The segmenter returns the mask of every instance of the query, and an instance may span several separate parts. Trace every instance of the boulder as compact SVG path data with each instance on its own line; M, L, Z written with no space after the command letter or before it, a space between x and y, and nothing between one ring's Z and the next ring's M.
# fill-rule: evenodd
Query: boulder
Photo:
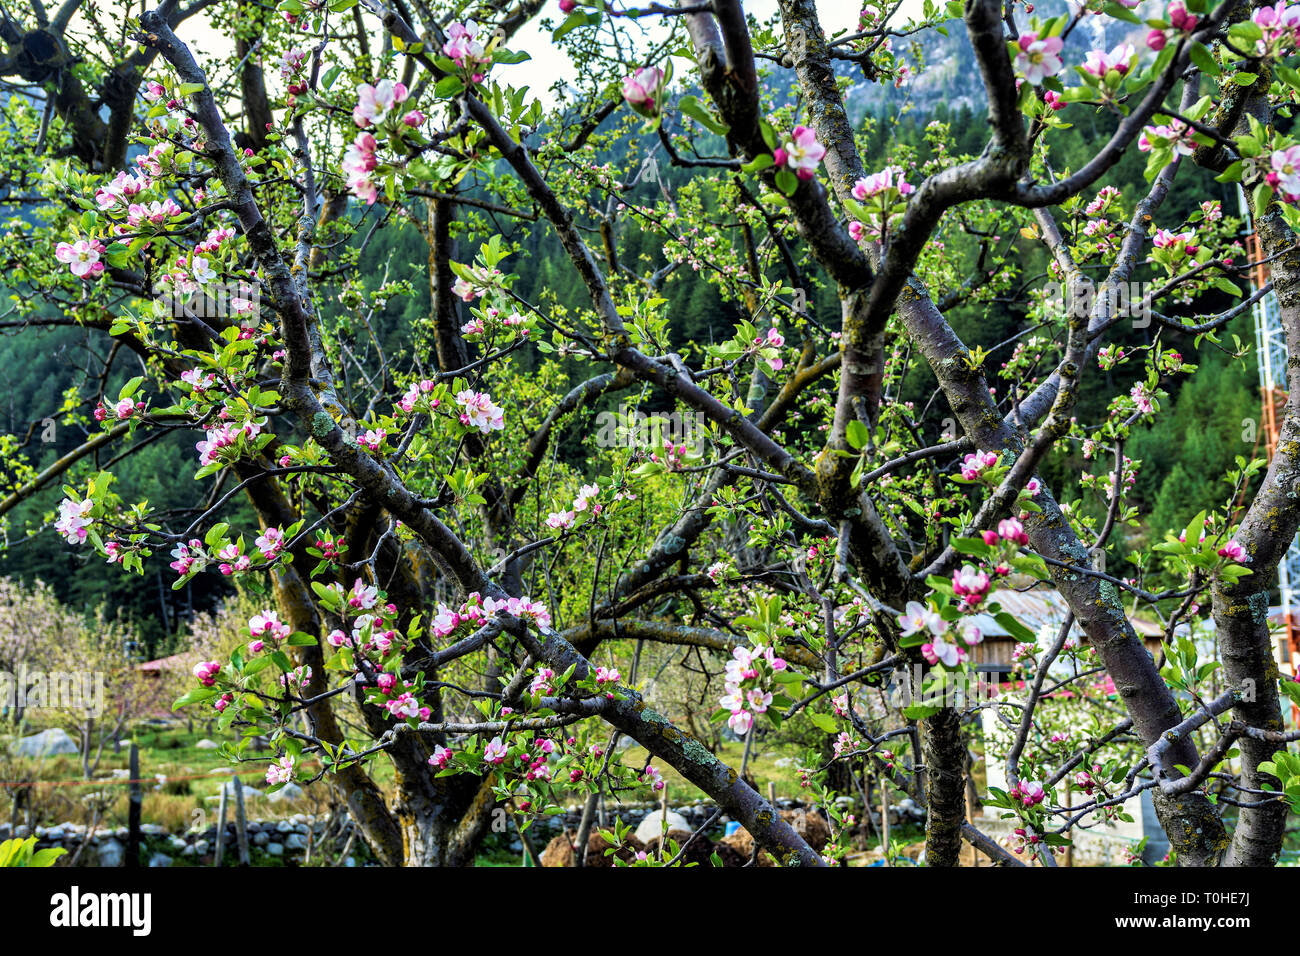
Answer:
M213 750L218 749L220 745L218 743L206 738L199 741L194 745L196 749L207 750Z
M78 746L62 728L51 728L32 735L18 739L11 744L10 751L14 755L26 757L39 757L59 755L76 755L80 753Z
M679 830L690 832L692 828L683 816L671 810L656 810L645 817L638 826L635 832L638 839L641 843L648 843L650 839L660 837L664 829L663 822L666 816L668 831Z
M267 802L276 803L288 800L294 800L303 796L304 790L298 785L289 781L281 789L266 794Z
M308 844L307 837L302 834L296 832L288 835L284 843L285 850L290 850L301 851L306 849Z
M285 848L283 844L279 843L269 843L266 847L266 851L269 855L277 857L283 856Z
M97 849L98 860L101 867L119 867L123 865L125 860L125 847L115 839L110 839L100 844Z
M150 858L148 862L148 867L170 867L173 861L171 857L166 854L159 852L155 852Z

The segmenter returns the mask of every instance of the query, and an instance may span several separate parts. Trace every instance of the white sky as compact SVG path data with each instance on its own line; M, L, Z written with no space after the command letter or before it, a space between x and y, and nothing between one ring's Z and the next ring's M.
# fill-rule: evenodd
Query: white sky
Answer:
M572 76L575 68L567 56L551 42L549 33L540 28L538 18L533 18L510 45L512 49L528 51L533 60L514 68L528 76L534 92L549 106L552 100L547 90L557 76ZM856 29L861 6L853 0L815 0L821 24L828 35ZM778 12L778 0L744 0L743 5L746 12L763 22ZM906 0L890 25L904 24L910 15L920 16L923 0ZM651 27L648 31L651 42L665 34L651 25L666 19L662 17L645 17L642 22ZM561 22L562 17L553 5L543 11ZM676 70L690 69L692 64L676 62ZM627 0L621 6L637 6L637 0Z
M551 42L549 31L542 30L535 16L509 45L514 49L531 53L531 60L519 65L497 68L504 81L519 85L527 84L549 107L553 101L548 89L557 78L573 77L575 68L568 57ZM216 56L229 54L234 43L212 28L205 13L184 22L176 32L203 60L203 55ZM856 29L860 6L853 0L816 0L820 21L828 34ZM744 9L762 21L777 13L777 0L745 0ZM920 16L922 0L907 0L890 25L904 24L910 15ZM278 83L278 76L273 64L282 50L266 50L264 56L269 82ZM650 42L663 35L663 29L655 25L666 19L661 17L645 17L641 22L646 25ZM141 9L139 0L118 0L101 6L121 10L128 8L137 15ZM555 0L549 0L543 14L551 17L557 24L564 19ZM635 6L638 0L624 0L619 6ZM690 70L691 64L677 63L677 70Z

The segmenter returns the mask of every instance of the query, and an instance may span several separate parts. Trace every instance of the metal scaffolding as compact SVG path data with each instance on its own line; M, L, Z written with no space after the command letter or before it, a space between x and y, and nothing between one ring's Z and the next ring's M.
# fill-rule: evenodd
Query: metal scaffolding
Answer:
M1270 461L1275 450L1279 432L1279 410L1286 402L1286 371L1288 354L1285 332L1280 322L1279 305L1276 295L1270 292L1253 305L1257 357L1262 401L1262 435ZM1295 663L1300 654L1300 609L1296 603L1295 587L1300 586L1300 535L1292 542L1278 569L1279 601L1278 614L1283 625L1274 643L1276 659L1282 672L1296 674ZM1250 256L1255 264L1251 273L1252 293L1268 283L1269 274L1243 193L1238 190L1240 211L1248 230ZM1270 614L1271 623L1275 623L1274 615Z

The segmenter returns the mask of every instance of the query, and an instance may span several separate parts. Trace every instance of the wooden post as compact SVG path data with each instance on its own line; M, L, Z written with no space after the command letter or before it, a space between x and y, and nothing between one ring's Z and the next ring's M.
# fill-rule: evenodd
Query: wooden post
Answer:
M239 866L250 866L250 861L242 783L239 776L233 775L235 798L235 818Z
M532 842L529 832L522 827L515 814L509 814L515 825L521 841L523 860L523 867L541 867L540 857Z
M892 866L889 856L890 832L890 826L889 813L890 807L887 783L882 780L881 791L881 807L882 819L881 823L882 859L886 866Z
M1072 788L1068 778L1065 782L1064 803L1068 812L1072 805ZM1068 867L1072 867L1073 863L1073 839L1065 849L1064 860L1064 866Z
M966 819L968 824L974 825L975 809L978 799L978 795L972 772L974 760L972 753L967 749L965 773L966 807ZM980 854L973 845L967 843L964 845L970 847L972 862L972 866L977 868L981 866L980 859Z
M769 802L775 810L777 797L776 794L776 786L775 781L768 781L768 798Z
M140 832L142 805L142 789L140 785L139 754L137 744L132 740L129 753L129 775L128 838L125 865L130 868L137 868L140 864L139 856L141 836Z
M224 853L228 796L230 789L228 785L223 785L220 792L213 867L220 867Z

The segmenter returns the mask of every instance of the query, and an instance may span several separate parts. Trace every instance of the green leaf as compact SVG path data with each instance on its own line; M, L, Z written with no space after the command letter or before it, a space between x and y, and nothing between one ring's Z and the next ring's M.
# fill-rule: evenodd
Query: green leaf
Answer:
M690 117L710 131L721 136L729 132L730 126L718 120L702 107L696 97L692 95L682 96L678 103L678 108L681 112Z
M1221 70L1208 49L1202 43L1198 42L1192 45L1190 49L1190 57L1194 64L1203 72L1210 76L1217 77L1221 75Z
M132 397L140 387L144 380L143 376L136 376L126 382L123 386L119 393L119 401Z
M1117 3L1109 2L1104 5L1104 11L1106 15L1114 19L1122 20L1136 24L1140 24L1144 22L1131 10Z
M792 195L798 188L799 181L796 175L787 168L782 167L776 174L775 181L778 190L788 197Z
M458 94L466 88L464 82L459 76L453 75L443 77L435 86L434 91L435 96L439 98L449 98Z
M171 709L174 710L214 698L221 693L217 688L199 687L189 690L174 702Z
M1272 201L1273 197L1273 191L1267 183L1261 182L1256 187L1252 195L1252 202L1254 214L1257 218L1263 215Z
M1022 643L1034 643L1037 636L1024 624L1007 612L1001 610L993 617L1010 634Z
M827 733L835 733L839 727L831 715L823 713L816 713L810 712L808 715L811 721L820 729Z
M870 430L864 423L857 419L852 419L848 426L846 436L849 443L855 450L860 450L866 446L870 439Z
M904 709L903 714L906 719L911 720L917 720L924 719L939 713L942 708L931 705L914 704Z

